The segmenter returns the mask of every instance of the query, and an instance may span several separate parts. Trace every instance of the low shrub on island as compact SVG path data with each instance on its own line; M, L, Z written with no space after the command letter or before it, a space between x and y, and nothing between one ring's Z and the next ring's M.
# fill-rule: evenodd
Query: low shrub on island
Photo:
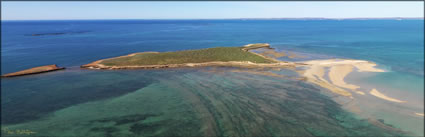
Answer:
M141 53L137 53L131 56L127 56L123 57L108 59L101 62L101 64L108 66L124 66L147 65L161 65L172 64L195 63L200 63L218 61L224 62L233 61L247 61L255 63L275 63L275 61L262 57L250 52L243 51L241 47L215 47L217 48L212 48L196 50L191 50L172 52L154 53L156 52Z
M249 50L261 48L270 48L269 44L265 43L258 43L256 44L249 44L242 47L219 47L195 50L190 50L170 52L148 52L136 53L118 57L100 60L81 66L82 68L97 69L125 69L148 68L160 68L183 67L208 66L227 66L250 67L280 67L283 65L289 65L283 62L249 51Z

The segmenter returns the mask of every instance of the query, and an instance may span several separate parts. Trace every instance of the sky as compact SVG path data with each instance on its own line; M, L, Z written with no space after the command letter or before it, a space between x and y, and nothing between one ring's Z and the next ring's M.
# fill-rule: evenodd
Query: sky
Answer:
M360 2L344 1L346 2L313 2L309 1L291 2L260 2L256 1L226 2L227 1L217 2L210 1L204 2L187 1L173 2L160 1L158 2L147 2L142 1L132 2L128 1L124 2L113 1L109 2L102 1L96 2L73 1L53 2L44 1L44 2L28 2L23 1L17 2L7 2L1 1L1 20L61 20L84 19L219 19L242 18L294 18L313 17L336 18L351 18L364 17L368 18L385 17L424 17L424 1L396 2L391 2L387 1L377 2L368 1Z

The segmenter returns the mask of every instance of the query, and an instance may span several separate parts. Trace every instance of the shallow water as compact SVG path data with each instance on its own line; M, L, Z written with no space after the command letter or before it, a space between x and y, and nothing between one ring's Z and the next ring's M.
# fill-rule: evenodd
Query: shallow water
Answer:
M424 99L423 93L423 81L418 77L410 75L405 75L401 76L397 72L375 73L362 73L354 72L346 78L347 82L360 86L360 90L366 93L365 95L356 95L354 101L346 107L350 108L353 107L361 115L365 117L373 117L377 119L383 119L387 123L414 133L423 137L424 121L424 117L416 115L415 113L423 113L424 107L423 103ZM374 88L378 90L385 95L405 101L404 103L397 103L383 100L369 94L370 90ZM402 86L398 81L410 81L410 83ZM381 82L385 80L385 83ZM422 85L421 87L417 85Z
M40 75L24 82L7 81L9 89L3 91L2 99L18 100L9 92L22 91L20 96L26 96L26 103L16 103L4 101L2 105L6 114L26 110L28 115L7 115L2 119L11 119L3 122L3 126L10 130L25 129L36 132L34 135L63 136L129 136L133 135L148 136L248 136L309 136L332 135L339 136L350 135L359 136L363 135L374 136L405 134L396 130L390 130L377 127L341 109L339 104L333 101L327 96L320 94L318 89L301 81L242 73L228 72L226 68L219 68L214 72L209 72L207 67L202 69L174 69L157 71L141 70L99 72L90 70L68 70L64 72L51 73L45 76ZM119 95L104 95L114 91L128 91ZM91 99L89 102L71 100L80 97ZM81 84L79 79L90 79L91 83ZM149 83L142 82L147 76L155 82ZM114 89L114 85L119 85L128 89ZM35 104L43 104L44 107L32 108ZM108 90L98 90L99 86L108 87ZM21 89L33 89L31 93ZM48 81L58 81L55 83L45 84ZM65 87L68 85L78 85L78 87ZM48 89L43 93L39 88ZM49 100L53 96L58 99ZM17 120L21 124L14 124ZM69 103L63 103L66 99ZM33 119L34 115L39 117ZM51 86L55 88L45 88Z

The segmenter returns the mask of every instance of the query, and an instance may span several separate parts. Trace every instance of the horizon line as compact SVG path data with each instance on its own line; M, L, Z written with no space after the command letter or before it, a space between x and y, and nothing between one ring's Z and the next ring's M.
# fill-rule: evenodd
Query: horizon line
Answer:
M174 18L154 19L147 19L149 18L143 19L18 19L8 20L10 19L5 20L1 19L1 21L61 21L80 20L263 20L261 19L270 20L301 20L305 19L310 20L356 20L365 20L384 19L424 19L424 17L357 17L341 18L337 18L317 17L284 17L280 18L278 17L276 18Z

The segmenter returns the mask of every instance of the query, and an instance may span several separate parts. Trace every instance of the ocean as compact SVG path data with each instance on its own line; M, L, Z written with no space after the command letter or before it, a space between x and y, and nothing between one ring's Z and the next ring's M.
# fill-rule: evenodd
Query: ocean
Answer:
M67 69L48 73L12 78L1 78L2 135L16 135L18 130L34 131L30 135L65 136L203 136L209 135L222 136L370 136L392 136L396 135L423 136L424 116L417 116L413 112L424 114L424 20L247 20L74 20L52 21L1 21L1 73L4 74L42 65L56 64ZM137 52L154 51L162 52L217 47L241 46L251 43L268 43L278 51L288 51L304 57L299 59L278 58L285 61L296 61L337 58L364 60L374 62L387 72L381 73L352 73L346 78L347 82L359 85L364 89L376 88L387 95L408 101L402 104L379 100L373 96L356 96L353 104L343 105L330 95L322 93L323 89L306 82L289 79L226 71L234 68L189 68L154 70L92 70L80 69L79 66L101 59L119 56ZM352 105L356 107L360 111L354 111Z

